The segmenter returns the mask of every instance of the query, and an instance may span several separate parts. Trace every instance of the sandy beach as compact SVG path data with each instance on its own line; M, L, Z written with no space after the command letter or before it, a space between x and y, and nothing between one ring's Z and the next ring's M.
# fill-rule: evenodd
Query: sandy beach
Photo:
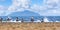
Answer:
M60 30L60 23L56 22L55 23L51 23L47 22L46 24L46 22L40 23L20 23L18 22L14 23L8 22L9 23L6 22L4 23L0 23L0 30Z

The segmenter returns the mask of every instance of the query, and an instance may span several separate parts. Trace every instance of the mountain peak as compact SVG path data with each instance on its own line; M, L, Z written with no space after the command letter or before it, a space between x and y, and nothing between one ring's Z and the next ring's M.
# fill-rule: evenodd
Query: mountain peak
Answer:
M21 11L15 12L14 12L8 15L9 16L40 16L40 14L30 11L27 10L23 11L19 12Z

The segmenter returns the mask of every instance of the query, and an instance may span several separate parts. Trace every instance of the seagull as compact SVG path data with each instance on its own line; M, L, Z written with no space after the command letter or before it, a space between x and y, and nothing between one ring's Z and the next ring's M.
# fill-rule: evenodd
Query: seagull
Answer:
M44 19L44 22L49 22L49 21L46 16Z

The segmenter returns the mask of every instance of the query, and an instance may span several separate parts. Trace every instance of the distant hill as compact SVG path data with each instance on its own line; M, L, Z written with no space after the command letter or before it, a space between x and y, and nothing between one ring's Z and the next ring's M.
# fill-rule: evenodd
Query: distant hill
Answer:
M14 12L8 15L9 16L40 16L40 14L30 11L26 10L21 12L20 11L16 12Z

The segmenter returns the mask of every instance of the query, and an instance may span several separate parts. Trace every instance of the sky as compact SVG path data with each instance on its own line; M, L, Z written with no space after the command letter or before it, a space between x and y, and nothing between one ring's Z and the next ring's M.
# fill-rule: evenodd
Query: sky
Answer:
M0 0L0 16L6 16L14 12L16 12L21 11L19 12L27 10L38 13L39 14L43 16L60 16L60 0Z

